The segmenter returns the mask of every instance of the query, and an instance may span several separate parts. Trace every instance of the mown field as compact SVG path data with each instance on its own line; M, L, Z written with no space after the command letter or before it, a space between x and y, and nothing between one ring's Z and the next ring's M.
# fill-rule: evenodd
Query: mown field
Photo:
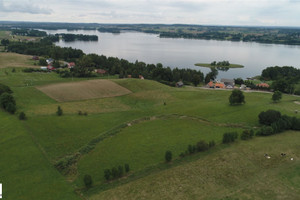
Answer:
M297 116L294 110L300 110L300 105L293 102L300 100L297 96L284 95L280 103L272 103L270 93L245 93L246 105L230 106L228 100L231 91L207 90L192 87L174 88L150 80L126 79L95 80L75 78L61 78L55 73L24 73L21 68L16 68L16 72L12 72L12 67L22 66L22 56L15 54L16 66L6 66L0 70L0 82L10 86L14 93L18 111L14 116L1 111L0 126L1 141L0 150L6 153L0 168L0 180L3 184L3 195L10 199L43 199L52 198L67 199L77 199L81 195L88 199L200 199L261 199L265 199L269 196L273 199L294 199L299 192L295 188L299 187L299 152L297 144L299 137L298 132L288 132L270 137L258 138L245 142L240 141L232 145L221 145L223 132L236 131L240 134L244 129L259 127L257 114L268 109L275 109L290 116ZM60 102L36 88L54 86L62 91L68 90L60 88L65 84L72 88L72 93L76 95L76 89L87 81L96 84L90 87L96 87L97 83L104 83L132 92L122 96L101 96L101 89L86 99ZM188 145L196 143L201 140L216 142L216 147L210 151L181 159L178 154L186 151ZM120 180L108 182L104 181L103 170L129 163L131 169L130 173ZM53 166L58 162L76 155L76 159L67 173L61 173ZM88 190L84 189L83 176L87 174L92 175L93 187ZM172 150L174 160L170 165L164 162L165 150ZM278 156L282 150L296 159L289 164L287 157L282 159ZM22 122L16 118L20 111L25 111L28 119ZM61 106L64 112L62 116L56 116L57 106ZM277 159L265 160L264 153L272 154ZM8 62L10 56L3 55L4 62ZM24 183L19 193L14 191ZM87 114L78 116L79 111ZM3 163L10 163L10 167ZM289 173L285 174L286 169Z
M77 101L81 100L101 98L110 97L120 96L125 95L131 93L129 90L109 80L91 80L87 81L83 81L74 83L62 83L40 86L36 88L41 91L53 99L59 102L72 101Z

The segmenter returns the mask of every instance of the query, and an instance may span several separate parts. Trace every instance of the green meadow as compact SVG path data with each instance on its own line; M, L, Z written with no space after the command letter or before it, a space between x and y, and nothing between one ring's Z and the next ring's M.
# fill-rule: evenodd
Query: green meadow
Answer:
M23 67L34 66L29 57L25 59L20 55L15 54L16 66L6 65L0 68L0 82L9 86L12 90L17 103L17 112L14 116L0 110L0 151L2 156L0 164L0 181L3 185L3 196L7 199L197 199L265 199L295 199L299 194L299 147L299 133L291 131L269 137L257 137L249 141L239 141L231 145L221 145L222 133L235 131L240 134L243 130L260 126L257 117L260 112L269 109L274 109L290 116L297 116L294 110L299 110L300 106L294 102L300 100L298 96L284 95L280 103L273 103L271 99L272 93L245 92L246 105L230 106L228 99L231 90L208 90L192 87L174 88L149 80L108 78L133 93L123 96L64 102L56 102L35 87L39 86L58 83L85 81L91 79L71 78L61 78L57 73L23 73ZM216 147L206 152L182 158L178 155L187 150L189 144L195 145L199 140L216 141ZM107 182L104 178L104 170L129 163L131 171L119 180ZM54 167L59 161L76 158L66 171L59 171ZM87 173L93 178L93 187L85 190L83 178ZM173 152L173 160L171 164L165 164L164 156L167 149ZM287 155L295 158L294 162L289 162L288 157L280 159L279 152L287 152ZM18 120L18 113L25 111L27 118L26 122ZM57 106L61 106L64 112L62 116L56 116ZM267 160L263 157L264 153L273 154L275 159ZM2 55L2 63L9 63L10 56ZM86 112L88 115L78 115L79 111ZM11 72L15 66L17 71Z

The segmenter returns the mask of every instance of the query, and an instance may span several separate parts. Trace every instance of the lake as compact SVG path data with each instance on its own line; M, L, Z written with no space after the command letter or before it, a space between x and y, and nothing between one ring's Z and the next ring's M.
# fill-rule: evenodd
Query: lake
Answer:
M270 66L289 66L300 67L300 46L255 43L208 40L185 39L179 38L159 38L157 34L149 34L137 32L123 32L119 34L105 33L101 33L97 31L92 31L80 30L76 31L58 30L46 30L50 34L61 33L83 34L90 35L96 35L100 38L98 42L86 42L82 41L68 42L60 41L55 44L62 47L70 47L80 49L85 53L95 53L100 55L111 56L125 59L134 62L137 60L152 64L161 63L165 66L182 68L189 68L201 70L205 75L210 69L194 66L195 63L210 63L213 61L220 61L227 60L231 63L244 65L244 68L236 69L231 69L226 72L219 71L218 78L245 78L260 75L263 69Z

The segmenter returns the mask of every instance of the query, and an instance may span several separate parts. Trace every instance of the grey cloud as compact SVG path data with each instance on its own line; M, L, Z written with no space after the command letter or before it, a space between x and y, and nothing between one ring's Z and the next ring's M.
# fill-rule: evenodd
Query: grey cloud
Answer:
M0 12L4 12L8 13L13 12L25 13L34 14L51 14L53 11L50 9L43 8L35 5L28 2L10 2L10 4L6 5L5 5L3 0L0 0Z
M205 9L207 6L207 4L202 2L194 2L178 1L174 1L173 3L173 1L167 4L167 5L171 7L171 8L175 8L179 10L188 11L199 11Z

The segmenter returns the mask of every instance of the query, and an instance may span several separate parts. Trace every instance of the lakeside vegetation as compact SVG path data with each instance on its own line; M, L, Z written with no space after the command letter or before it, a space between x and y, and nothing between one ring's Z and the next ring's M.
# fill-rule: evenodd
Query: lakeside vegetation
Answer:
M231 68L243 68L244 66L242 65L229 63L229 61L220 61L218 62L214 61L210 63L196 63L195 66L204 67L212 68L216 68L220 70L227 70Z

